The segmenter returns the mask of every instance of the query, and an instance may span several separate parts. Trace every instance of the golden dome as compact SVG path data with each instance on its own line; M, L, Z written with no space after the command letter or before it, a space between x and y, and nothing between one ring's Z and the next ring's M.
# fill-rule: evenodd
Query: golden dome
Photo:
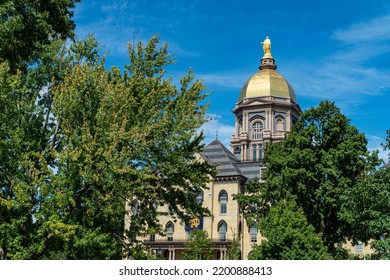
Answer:
M272 97L288 98L292 99L296 104L297 102L296 95L293 89L286 79L279 73L272 69L262 69L256 73L246 82L242 88L240 93L238 102L246 98L263 97L274 96Z
M271 97L269 96L284 98L293 100L293 102L297 103L296 96L294 91L291 86L288 82L282 75L275 71L278 68L275 64L275 60L272 56L271 51L271 42L268 35L265 40L261 43L263 47L264 55L261 60L260 71L254 74L245 84L241 90L238 102L239 102L246 98L263 97Z

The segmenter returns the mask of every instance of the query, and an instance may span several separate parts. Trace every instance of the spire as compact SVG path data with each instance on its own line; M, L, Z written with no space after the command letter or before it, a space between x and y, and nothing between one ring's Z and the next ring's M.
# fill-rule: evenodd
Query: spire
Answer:
M261 70L265 69L269 69L276 70L277 67L275 63L275 59L272 57L271 50L271 42L268 36L266 36L266 39L262 42L261 43L263 48L264 54L261 60L261 64L259 68Z

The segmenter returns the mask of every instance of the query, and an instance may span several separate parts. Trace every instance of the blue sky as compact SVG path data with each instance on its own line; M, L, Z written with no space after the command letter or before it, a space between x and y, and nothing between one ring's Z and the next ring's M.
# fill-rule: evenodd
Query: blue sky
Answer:
M203 127L206 134L206 143L216 138L217 129L219 139L229 147L229 142L234 126L234 116L232 112L242 86L256 71L263 53L261 43L268 34L272 42L272 52L280 73L288 80L295 90L300 106L304 110L317 105L324 99L333 101L360 131L365 133L371 149L379 149L390 126L390 1L383 0L293 1L285 0L265 1L261 0L221 1L202 0L138 1L113 0L108 1L82 1L75 8L76 35L81 39L90 33L96 37L103 49L109 51L107 65L122 66L128 62L127 42L146 41L157 32L163 41L169 43L169 50L176 58L177 62L168 68L170 74L177 78L184 75L190 67L199 79L203 79L208 91L212 91L208 113L212 120ZM381 151L381 158L387 158L387 153Z

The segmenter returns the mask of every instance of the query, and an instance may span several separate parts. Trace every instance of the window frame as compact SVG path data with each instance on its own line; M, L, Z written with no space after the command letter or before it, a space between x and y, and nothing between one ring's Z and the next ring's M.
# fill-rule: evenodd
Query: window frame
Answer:
M227 239L227 223L223 220L218 223L218 230L219 240L222 241L226 241ZM221 229L224 229L224 231L221 231Z
M221 190L219 194L218 199L220 207L220 214L227 214L227 210L228 194L226 191L227 190Z

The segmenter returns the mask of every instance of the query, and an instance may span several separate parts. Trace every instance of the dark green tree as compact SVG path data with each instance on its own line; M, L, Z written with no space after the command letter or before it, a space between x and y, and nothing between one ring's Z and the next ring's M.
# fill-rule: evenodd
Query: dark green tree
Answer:
M189 241L186 243L185 250L183 253L183 256L185 260L210 260L213 258L212 243L206 231L195 229L191 231Z
M28 65L40 59L42 54L46 51L46 48L50 46L53 39L61 39L63 40L74 37L74 31L75 25L71 19L73 15L73 9L79 0L7 0L0 3L0 62L7 61L10 67L13 72L19 69L25 70Z
M0 182L1 186L0 199L0 244L3 254L3 258L12 259L30 259L47 258L50 250L54 244L53 239L53 232L58 232L59 228L66 226L53 219L46 210L51 208L45 206L55 195L52 185L54 174L57 167L54 151L62 148L58 140L60 132L59 124L53 111L53 88L61 82L66 73L67 69L83 60L89 60L79 50L83 44L94 45L91 38L84 42L76 43L71 50L65 48L63 40L53 40L37 64L26 72L22 71L11 71L8 61L0 64L1 86L0 102L3 105L0 110Z
M343 214L345 205L352 199L350 193L357 189L357 185L366 174L373 172L379 161L375 153L370 154L367 149L367 141L364 135L357 130L332 102L324 101L316 108L312 108L304 112L284 141L267 145L263 162L267 169L264 175L264 183L255 182L245 187L244 193L236 198L249 223L260 223L261 219L267 216L270 210L282 200L293 199L302 210L309 224L313 226L316 232L322 239L329 252L334 258L338 257L340 251L339 247L347 240L352 240L358 236L353 225Z
M255 245L247 258L254 260L311 260L332 259L323 243L320 237L315 231L313 226L308 223L302 210L297 205L294 200L281 200L271 208L269 214L260 222L260 231L266 239L262 241L260 245Z
M370 173L366 176L362 176L355 189L349 191L345 196L349 199L343 209L342 216L351 223L356 234L352 242L362 241L370 245L375 251L371 258L376 259L390 259L390 244L388 236L390 229L390 207L389 203L390 195L390 167L385 165ZM384 145L385 149L390 149L390 133L389 131Z

